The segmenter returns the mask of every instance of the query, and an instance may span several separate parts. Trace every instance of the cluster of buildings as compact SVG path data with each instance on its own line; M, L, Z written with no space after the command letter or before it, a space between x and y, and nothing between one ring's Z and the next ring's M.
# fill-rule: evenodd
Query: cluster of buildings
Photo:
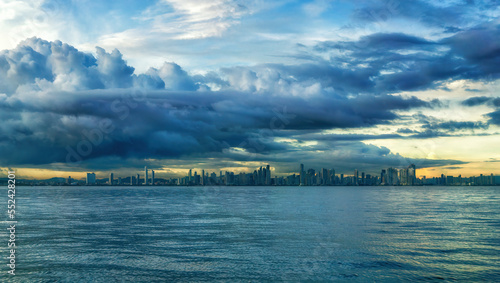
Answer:
M144 177L142 180L139 173L135 176L130 176L122 179L122 177L114 178L114 173L110 173L108 179L103 182L96 179L96 173L87 173L86 181L85 184L88 185L105 185L103 184L110 185L151 185L155 184L155 170L149 170L145 165L144 173ZM69 175L67 183L70 184L74 184L73 179ZM148 173L151 171L151 174Z
M335 169L327 169L323 168L318 171L311 168L306 170L303 164L300 163L299 174L294 174L287 176L272 176L270 165L262 166L251 173L237 173L225 171L218 174L214 172L210 173L202 170L200 174L196 171L189 170L188 176L180 178L162 179L164 178L155 179L155 171L144 168L143 179L140 174L123 178L119 177L115 178L113 173L110 174L108 179L97 181L95 173L87 173L86 185L169 185L192 186L210 186L214 185L235 186L345 186L375 186L379 185L394 186L439 185L500 185L500 180L499 176L488 175L475 177L463 177L445 176L430 178L416 178L416 166L413 164L403 168L392 168L382 169L380 175L366 174L355 169L352 175L336 174ZM72 180L70 176L67 183L72 184Z

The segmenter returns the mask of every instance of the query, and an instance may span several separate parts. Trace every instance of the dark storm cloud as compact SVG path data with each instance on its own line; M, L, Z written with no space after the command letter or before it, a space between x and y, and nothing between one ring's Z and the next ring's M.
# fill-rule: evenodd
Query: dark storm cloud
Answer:
M13 104L32 111L23 115L28 121L16 121L3 126L2 133L9 133L0 145L4 162L37 163L65 162L67 155L66 145L76 150L82 141L100 140L98 145L93 145L90 153L80 157L87 159L105 156L113 156L141 158L171 158L186 155L220 151L226 147L241 147L260 153L267 153L286 150L282 145L266 138L267 132L276 133L282 128L289 130L342 128L369 126L387 122L398 117L390 111L427 105L415 98L406 99L386 95L375 97L358 97L351 99L334 99L326 97L314 102L295 97L284 100L279 97L249 96L244 93L232 93L216 92L204 93L160 91L152 92L145 92L144 101L135 101L131 90L93 90L69 93L59 92L50 92L43 94L50 103L39 101L32 105L28 94L24 101L21 94L19 101L11 97L5 105ZM12 154L18 146L25 148L22 154ZM29 144L38 144L30 148ZM101 123L107 124L101 127Z
M500 109L493 112L486 114L490 119L489 122L496 125L500 125Z
M417 133L417 131L409 129L410 128L400 128L396 131L398 132L396 133L409 134Z
M445 121L447 122L432 123L428 123L423 125L422 128L432 130L436 130L436 129L448 131L467 130L482 129L486 129L490 126L486 123L481 122L465 121Z
M305 134L307 135L302 135L298 138L302 140L323 141L358 141L367 140L388 139L395 139L402 138L402 136L397 134L383 134L379 135L361 134Z
M492 99L489 97L482 96L480 97L472 97L467 99L462 102L463 105L470 106L475 106L484 104Z
M361 39L353 44L353 42L321 42L313 48L318 51L326 51L330 49L350 50L354 51L358 54L370 54L369 52L396 50L416 49L423 50L433 50L438 47L438 43L434 42L418 37L401 33L377 33L361 37Z
M474 106L486 104L496 107L500 107L500 97L491 97L481 96L479 97L472 97L462 101L462 104L468 106Z
M341 52L341 56L332 56L329 64L336 66L347 66L352 76L342 79L347 80L356 78L358 84L352 85L346 91L357 93L367 92L378 93L390 93L441 88L443 83L451 79L490 80L498 78L500 74L500 25L495 22L487 22L459 32L449 37L434 41L408 34L400 33L377 33L365 36L356 41L330 41L320 42L313 48L314 52L327 53L331 51ZM336 82L337 88L345 87L348 83Z
M495 125L500 125L500 97L488 97L483 96L479 97L472 97L463 101L462 102L463 105L470 106L474 106L483 105L485 104L496 108L498 109L494 111L484 115L488 118L489 118L488 122Z
M470 77L479 76L490 75L490 78L497 78L500 71L500 25L492 21L491 23L483 24L457 34L447 39L443 40L443 43L449 45L453 53L466 59L469 64L476 66L476 67L473 73L469 74Z
M216 158L222 160L262 161L271 159L284 164L291 161L286 156L309 154L319 160L323 157L306 147L297 148L291 144L275 141L275 137L285 138L328 129L369 127L392 122L400 118L394 111L423 107L434 107L435 102L427 102L414 97L403 97L380 92L375 95L369 93L374 89L378 72L369 66L350 69L323 62L297 65L268 64L251 67L233 67L201 75L191 76L175 63L164 63L162 67L149 69L146 73L137 75L117 49L109 53L98 47L96 56L81 52L66 44L33 38L20 44L16 49L0 52L0 103L1 115L10 121L0 125L0 164L49 164L79 161L101 168L94 161L102 161L158 159L195 160L202 158ZM338 137L319 142L325 150L335 142L338 147L359 157L367 164L391 163L392 156L387 148L367 147L355 141L373 137ZM414 44L427 44L414 38L404 38ZM398 137L394 135L379 138Z

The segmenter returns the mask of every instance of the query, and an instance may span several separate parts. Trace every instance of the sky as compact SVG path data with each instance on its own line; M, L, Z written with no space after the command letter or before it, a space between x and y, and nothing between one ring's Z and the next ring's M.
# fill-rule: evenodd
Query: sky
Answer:
M0 176L15 168L19 178L84 177L85 172L96 172L100 178L114 172L116 176L134 175L146 166L155 170L158 177L181 177L191 168L195 170L248 172L268 163L276 176L298 173L300 162L307 168L334 168L336 172L351 175L355 169L377 175L382 168L416 165L418 176L500 174L500 19L500 5L495 1L360 0L356 1L253 1L213 0L105 1L83 0L66 1L2 0L0 4L0 139Z

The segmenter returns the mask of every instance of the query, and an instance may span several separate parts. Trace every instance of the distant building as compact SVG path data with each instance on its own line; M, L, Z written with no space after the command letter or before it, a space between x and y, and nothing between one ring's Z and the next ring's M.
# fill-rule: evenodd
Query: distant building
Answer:
M265 182L267 186L271 185L271 174L270 165L267 165L266 168L266 182Z
M408 185L412 186L416 185L416 168L415 164L410 164L412 165L409 165L407 174L408 178Z
M151 185L154 185L155 181L155 171L153 170L151 170Z
M148 170L146 165L144 170L145 172L145 176L144 185L148 185Z
M304 165L302 164L300 164L300 186L304 186L305 184L305 176Z
M96 181L96 177L95 173L87 173L86 184L89 185L95 185Z
M114 181L114 174L112 173L110 173L109 178L109 182L108 180L109 184L109 185L113 185Z

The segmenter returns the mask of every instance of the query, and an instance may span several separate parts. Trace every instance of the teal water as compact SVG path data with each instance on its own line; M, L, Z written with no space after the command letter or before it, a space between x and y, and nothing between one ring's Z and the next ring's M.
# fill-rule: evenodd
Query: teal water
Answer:
M2 222L0 249L2 260L0 280L8 282L197 282L203 281L238 282L283 281L287 282L348 281L440 281L489 282L500 281L500 187L17 187L16 276L7 275L7 222ZM1 198L7 209L7 190Z

